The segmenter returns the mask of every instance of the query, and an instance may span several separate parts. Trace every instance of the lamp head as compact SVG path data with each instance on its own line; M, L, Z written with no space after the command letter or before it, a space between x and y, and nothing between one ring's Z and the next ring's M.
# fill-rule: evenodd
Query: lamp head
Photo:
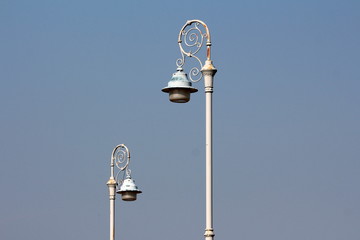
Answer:
M127 176L125 180L123 182L120 188L117 192L117 193L122 195L122 200L127 201L135 201L137 198L137 194L143 193L140 191L136 185L134 180L129 176Z
M192 83L188 80L187 74L184 72L182 68L178 68L177 70L173 75L171 79L168 83L168 86L162 89L163 92L168 93L169 93L169 100L176 103L185 103L189 101L190 99L190 93L193 93L198 91L197 89L192 87Z

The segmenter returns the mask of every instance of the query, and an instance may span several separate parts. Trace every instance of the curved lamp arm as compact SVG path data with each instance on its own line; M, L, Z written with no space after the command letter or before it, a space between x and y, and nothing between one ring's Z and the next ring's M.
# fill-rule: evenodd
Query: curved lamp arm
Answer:
M188 20L185 24L181 29L178 36L178 42L180 50L182 57L176 60L177 67L182 69L182 67L185 63L186 57L192 57L196 59L200 66L201 67L193 67L189 72L189 77L191 81L196 82L202 79L202 73L201 73L204 68L213 70L216 68L212 65L211 56L211 38L209 29L203 21L194 19L196 20ZM197 55L204 44L206 39L206 56L205 67Z

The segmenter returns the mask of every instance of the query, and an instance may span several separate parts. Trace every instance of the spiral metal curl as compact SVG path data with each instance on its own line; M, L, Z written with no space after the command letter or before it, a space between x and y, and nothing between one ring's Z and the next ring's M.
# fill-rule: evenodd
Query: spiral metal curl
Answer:
M124 145L121 145L114 151L113 156L114 162L117 168L121 170L119 171L122 171L126 169L128 165L130 160L129 156L129 152L128 152L127 148L124 147Z
M189 71L189 77L192 82L197 82L201 80L202 78L202 74L200 70L198 69L200 68L194 67ZM198 78L193 78L196 77Z
M113 151L112 154L112 166L114 166L115 165L118 169L117 174L116 172L115 179L118 184L119 184L120 187L122 183L125 178L126 177L131 176L131 171L128 167L130 160L130 153L128 149L124 144L119 144L121 145L116 146ZM123 176L119 179L119 175L123 172ZM114 168L113 171L112 175L114 175Z
M192 57L196 59L200 67L197 66L192 68L189 72L189 77L192 82L196 82L202 79L202 75L201 70L203 65L199 57L195 56L200 50L203 46L206 38L207 54L207 60L210 60L210 49L211 45L209 29L205 23L199 20L189 20L185 24L180 31L178 38L178 42L181 54L181 58L176 60L176 64L178 68L182 68L185 63L186 57Z

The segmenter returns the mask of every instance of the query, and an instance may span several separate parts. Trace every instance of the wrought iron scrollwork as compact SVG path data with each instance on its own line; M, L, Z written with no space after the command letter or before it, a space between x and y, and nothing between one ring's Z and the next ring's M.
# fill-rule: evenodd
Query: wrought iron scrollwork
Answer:
M116 167L122 171L127 168L130 159L129 156L129 152L126 146L124 145L119 145L114 149L112 157L116 166Z
M196 82L202 79L202 75L201 70L203 67L203 63L197 55L202 48L206 40L207 54L207 60L210 60L211 43L209 30L206 24L199 20L189 20L185 24L180 31L178 38L178 42L181 54L181 58L177 59L176 64L178 68L182 68L185 63L186 57L191 57L197 60L200 67L196 66L190 69L189 74L188 74L191 81Z
M128 167L130 162L130 154L129 149L123 144L119 144L121 145L116 146L113 151L112 154L112 162L118 169L118 171L115 176L115 180L121 185L126 176L131 176L131 171ZM119 180L119 176L121 172L124 172L124 175Z

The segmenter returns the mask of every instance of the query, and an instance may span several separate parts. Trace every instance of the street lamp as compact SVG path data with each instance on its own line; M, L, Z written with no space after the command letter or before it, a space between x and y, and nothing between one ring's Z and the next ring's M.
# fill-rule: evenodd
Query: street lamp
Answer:
M192 87L192 82L196 82L204 78L206 101L206 226L204 235L206 240L213 240L214 236L213 223L213 216L212 169L212 105L213 79L217 69L213 66L211 58L211 41L209 29L203 21L197 20L189 20L182 28L178 36L178 42L181 54L181 58L176 61L177 66L177 70L173 75L167 87L163 88L162 91L169 94L169 100L176 103L187 103L190 99L190 94L197 91L197 89ZM193 67L189 72L190 82L182 67L185 63L186 57L192 58L196 59L201 68ZM197 55L204 43L206 39L206 59L204 65Z
M109 191L110 207L110 240L115 240L115 203L116 193L121 194L122 200L127 201L135 201L137 197L137 194L141 193L141 192L136 185L134 180L131 177L131 170L128 168L130 160L130 153L128 148L123 144L119 144L113 149L111 157L110 168L110 178L107 183ZM115 164L118 169L116 176L115 174ZM121 172L125 173L119 178ZM120 185L120 188L117 187Z

